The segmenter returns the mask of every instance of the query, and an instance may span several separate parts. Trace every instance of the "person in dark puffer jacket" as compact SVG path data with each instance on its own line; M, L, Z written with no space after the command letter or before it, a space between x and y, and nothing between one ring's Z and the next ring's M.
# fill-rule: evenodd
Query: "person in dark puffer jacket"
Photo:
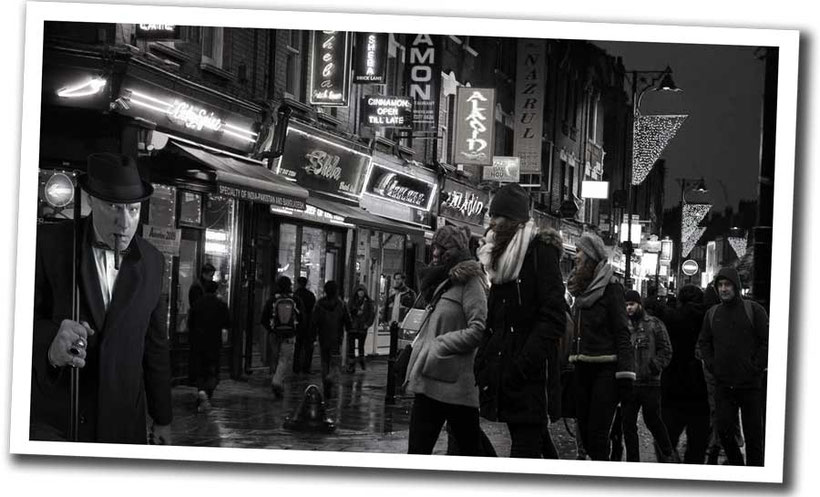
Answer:
M745 301L740 294L740 279L736 270L732 268L722 268L715 277L714 286L722 303L706 312L698 342L698 348L706 370L714 376L715 382L714 400L717 430L730 465L745 465L734 434L734 421L740 408L747 455L746 466L764 466L763 418L764 414L763 388L768 356L768 315L763 307L752 301Z
M338 295L338 284L334 281L327 281L324 286L324 295L317 303L314 308L311 325L313 332L318 338L320 350L322 380L325 399L331 396L333 386L338 382L339 371L341 360L341 347L345 329L350 327L350 319L344 303Z
M547 357L558 358L559 341L564 336L566 324L564 289L559 263L563 246L560 235L552 229L539 230L529 215L529 196L519 184L510 184L498 190L490 205L491 228L485 237L485 243L478 251L479 258L492 283L488 301L488 326L490 333L479 351L476 368L481 397L481 415L488 420L506 422L511 436L511 457L558 458L557 451L549 435L547 403ZM560 386L560 367L555 359L550 366L551 384Z
M703 464L710 435L710 411L706 385L701 362L695 355L697 340L705 312L703 300L704 291L694 285L685 285L679 291L677 308L663 310L662 316L672 343L672 358L669 365L664 369L661 382L662 400L662 418L673 446L677 446L681 434L686 431L686 450L683 456L683 462L689 464Z
M629 398L635 378L632 347L627 320L623 286L615 279L613 267L607 262L608 255L602 240L597 235L586 233L576 241L576 266L568 280L568 290L574 296L573 313L575 329L571 354L569 360L575 364L574 380L578 429L583 445L592 460L609 460L609 433L616 407L620 399Z

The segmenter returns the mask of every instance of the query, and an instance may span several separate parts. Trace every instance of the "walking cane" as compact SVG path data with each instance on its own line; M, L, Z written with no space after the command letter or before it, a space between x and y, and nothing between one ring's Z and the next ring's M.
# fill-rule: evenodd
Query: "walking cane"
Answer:
M73 233L73 250L74 262L72 274L72 286L73 290L72 303L72 320L80 323L80 297L79 280L82 240L81 210L82 196L81 188L78 181L75 186L73 217L74 228ZM75 442L79 440L79 368L72 363L70 374L70 416L69 439ZM80 352L80 348L85 348L86 344L79 338L70 349L70 353L77 356Z

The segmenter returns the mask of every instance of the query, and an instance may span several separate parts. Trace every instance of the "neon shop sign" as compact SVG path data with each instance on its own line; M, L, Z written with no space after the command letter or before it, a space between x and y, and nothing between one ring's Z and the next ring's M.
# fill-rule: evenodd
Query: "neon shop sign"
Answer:
M229 123L213 112L184 100L179 99L163 100L135 90L126 90L123 96L116 102L127 110L131 105L163 114L173 123L184 128L195 131L209 131L229 136L248 143L256 142L258 134L249 130Z

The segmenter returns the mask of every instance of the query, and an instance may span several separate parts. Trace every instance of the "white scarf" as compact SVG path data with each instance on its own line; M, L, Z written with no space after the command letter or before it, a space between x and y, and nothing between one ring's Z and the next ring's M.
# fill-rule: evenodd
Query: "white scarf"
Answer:
M534 220L530 220L519 228L497 262L496 269L492 269L492 251L495 245L495 232L491 229L485 237L485 243L478 251L478 257L493 284L502 284L517 279L530 243L538 233Z

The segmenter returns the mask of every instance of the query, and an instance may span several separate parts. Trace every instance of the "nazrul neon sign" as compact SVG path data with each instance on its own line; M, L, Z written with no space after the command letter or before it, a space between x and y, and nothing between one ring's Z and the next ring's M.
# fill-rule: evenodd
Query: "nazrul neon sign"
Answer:
M134 105L164 114L168 119L177 124L196 131L208 130L229 135L241 140L252 143L257 140L257 133L228 123L210 111L180 99L166 100L159 99L147 94L132 90L126 90L126 95L120 99L126 103Z

